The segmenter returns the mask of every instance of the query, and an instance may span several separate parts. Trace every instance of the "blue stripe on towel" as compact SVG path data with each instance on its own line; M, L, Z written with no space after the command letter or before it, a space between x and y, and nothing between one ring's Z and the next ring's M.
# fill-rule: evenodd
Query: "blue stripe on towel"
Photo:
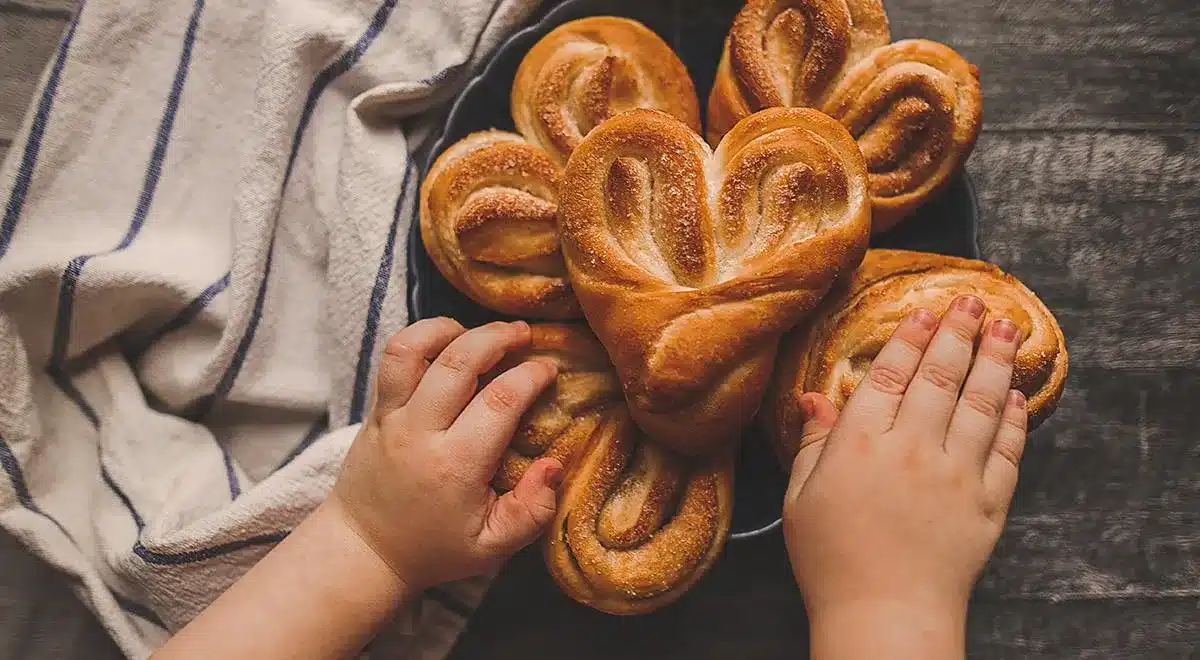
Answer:
M277 471L281 469L297 458L302 452L310 446L329 429L330 420L329 413L324 413L314 422L305 435L294 449L290 451L273 471Z
M317 75L310 89L293 137L291 149L281 185L281 196L287 185L295 163L306 127L311 120L318 101L325 90L334 80L351 69L361 58L385 26L396 4L396 0L385 0L376 11L369 25L353 46ZM218 400L228 395L245 361L261 318L272 268L275 244L273 227L263 272L247 327L238 343L231 361L218 383L215 392L199 401L193 416L197 421L207 417Z
M53 381L69 399L73 401L94 427L100 426L100 420L96 412L72 381L66 369L66 364L77 284L85 266L93 257L109 255L127 249L143 228L157 188L190 64L200 16L204 7L204 0L195 0L184 37L179 61L159 126L137 203L125 235L114 248L105 252L77 256L69 262L61 277L56 318L53 333L50 358L47 371ZM129 510L141 529L141 519L130 501L107 475L104 482L110 486Z
M432 587L423 592L423 596L427 597L440 605L445 609L465 620L472 614L474 608L460 600L441 587Z
M361 423L365 412L366 395L369 383L371 361L377 340L378 328L384 300L387 293L394 262L394 247L408 190L408 179L413 170L413 158L408 154L408 161L402 178L400 191L378 269L370 300L357 363L351 401L349 409L349 424ZM468 66L477 51L485 33L501 3L495 2L488 17L473 43L469 54L463 62L445 68L436 73L421 80L421 84L430 85L439 83Z
M132 517L139 534L144 529L144 521L128 496L115 480L105 466L101 458L100 470L102 479L107 486L113 491L128 510Z
M70 24L57 53L45 86L39 99L21 160L3 217L0 221L0 260L4 257L11 243L32 179L44 136L68 54L79 20L85 8L82 3Z
M26 482L18 460L8 444L0 436L0 465L11 483L20 505L54 524L73 544L78 545L72 536L59 521L43 510L34 500ZM161 620L149 609L122 595L106 585L118 605L124 610L142 618L161 627L165 627Z
M170 320L141 339L128 342L123 350L130 362L135 362L153 345L166 335L179 330L186 326L202 312L213 299L228 287L232 276L227 271L223 277L207 287Z
M413 171L413 158L409 156L401 183L401 191L398 196L388 234L385 242L371 295L357 363L351 403L349 410L349 424L362 422L369 381L371 362L374 351L383 304L389 287L394 260L394 253L399 223L407 197L409 176Z
M122 595L111 588L109 588L110 593L112 594L119 607L126 612L132 614L152 623L161 628L166 629L166 625L163 622L151 609L136 602Z
M18 461L11 448L4 439L0 436L0 467L4 470L13 488L19 503L26 509L46 519L52 523L74 544L75 540L62 524L43 510L39 506L33 498Z

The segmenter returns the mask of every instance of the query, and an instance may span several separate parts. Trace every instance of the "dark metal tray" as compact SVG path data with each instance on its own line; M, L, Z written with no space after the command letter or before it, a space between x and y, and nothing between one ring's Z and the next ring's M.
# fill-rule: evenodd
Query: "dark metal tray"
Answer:
M532 24L511 36L497 49L484 69L468 82L451 107L441 135L430 151L422 174L444 149L472 132L491 128L514 130L510 112L510 89L519 63L533 44L560 24L585 16L602 15L630 17L643 23L670 43L690 70L704 110L728 27L744 0L711 0L701 3L684 0L565 0ZM971 182L965 174L951 183L940 197L925 206L896 229L872 240L872 247L902 248L976 258L980 255L976 239L978 208ZM762 435L752 426L744 432L737 469L731 541L768 533L779 526L782 501L787 479ZM470 327L507 317L485 309L466 298L443 278L424 250L417 219L410 228L408 270L409 316L411 320L447 315Z

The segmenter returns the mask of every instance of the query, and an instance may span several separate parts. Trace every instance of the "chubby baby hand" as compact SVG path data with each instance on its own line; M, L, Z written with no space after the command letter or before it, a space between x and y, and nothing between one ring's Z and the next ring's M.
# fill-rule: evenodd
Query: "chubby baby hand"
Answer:
M536 539L555 514L556 491L562 479L563 466L553 458L536 461L512 491L500 495L489 485L522 416L557 375L553 362L526 361L479 386L507 353L527 348L531 338L527 323L494 323L467 331L453 320L438 318L415 322L391 338L382 357L373 406L350 450L328 503L410 589L419 590L440 583L491 572L515 552Z

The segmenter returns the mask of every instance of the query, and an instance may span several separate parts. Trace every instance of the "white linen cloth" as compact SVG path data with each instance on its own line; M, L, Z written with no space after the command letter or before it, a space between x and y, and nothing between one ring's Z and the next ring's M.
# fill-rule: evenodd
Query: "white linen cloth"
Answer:
M87 0L69 26L0 173L0 524L63 573L129 657L145 657L213 600L325 497L368 402L378 356L388 336L406 324L406 235L416 212L419 167L409 153L427 147L444 115L438 111L508 34L533 13L538 0ZM427 592L372 648L391 658L444 658L487 584L476 579Z

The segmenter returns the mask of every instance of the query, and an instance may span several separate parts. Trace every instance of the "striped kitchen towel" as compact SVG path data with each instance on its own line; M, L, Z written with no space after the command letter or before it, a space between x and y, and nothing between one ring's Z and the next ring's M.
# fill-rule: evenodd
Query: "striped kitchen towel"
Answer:
M0 173L0 525L63 573L129 657L144 658L256 562L326 495L370 398L374 370L385 339L406 323L406 239L417 205L418 170L411 153L428 147L438 125L438 111L503 38L533 13L538 0L87 0L73 17ZM479 579L429 591L372 647L391 658L444 657L487 586Z

